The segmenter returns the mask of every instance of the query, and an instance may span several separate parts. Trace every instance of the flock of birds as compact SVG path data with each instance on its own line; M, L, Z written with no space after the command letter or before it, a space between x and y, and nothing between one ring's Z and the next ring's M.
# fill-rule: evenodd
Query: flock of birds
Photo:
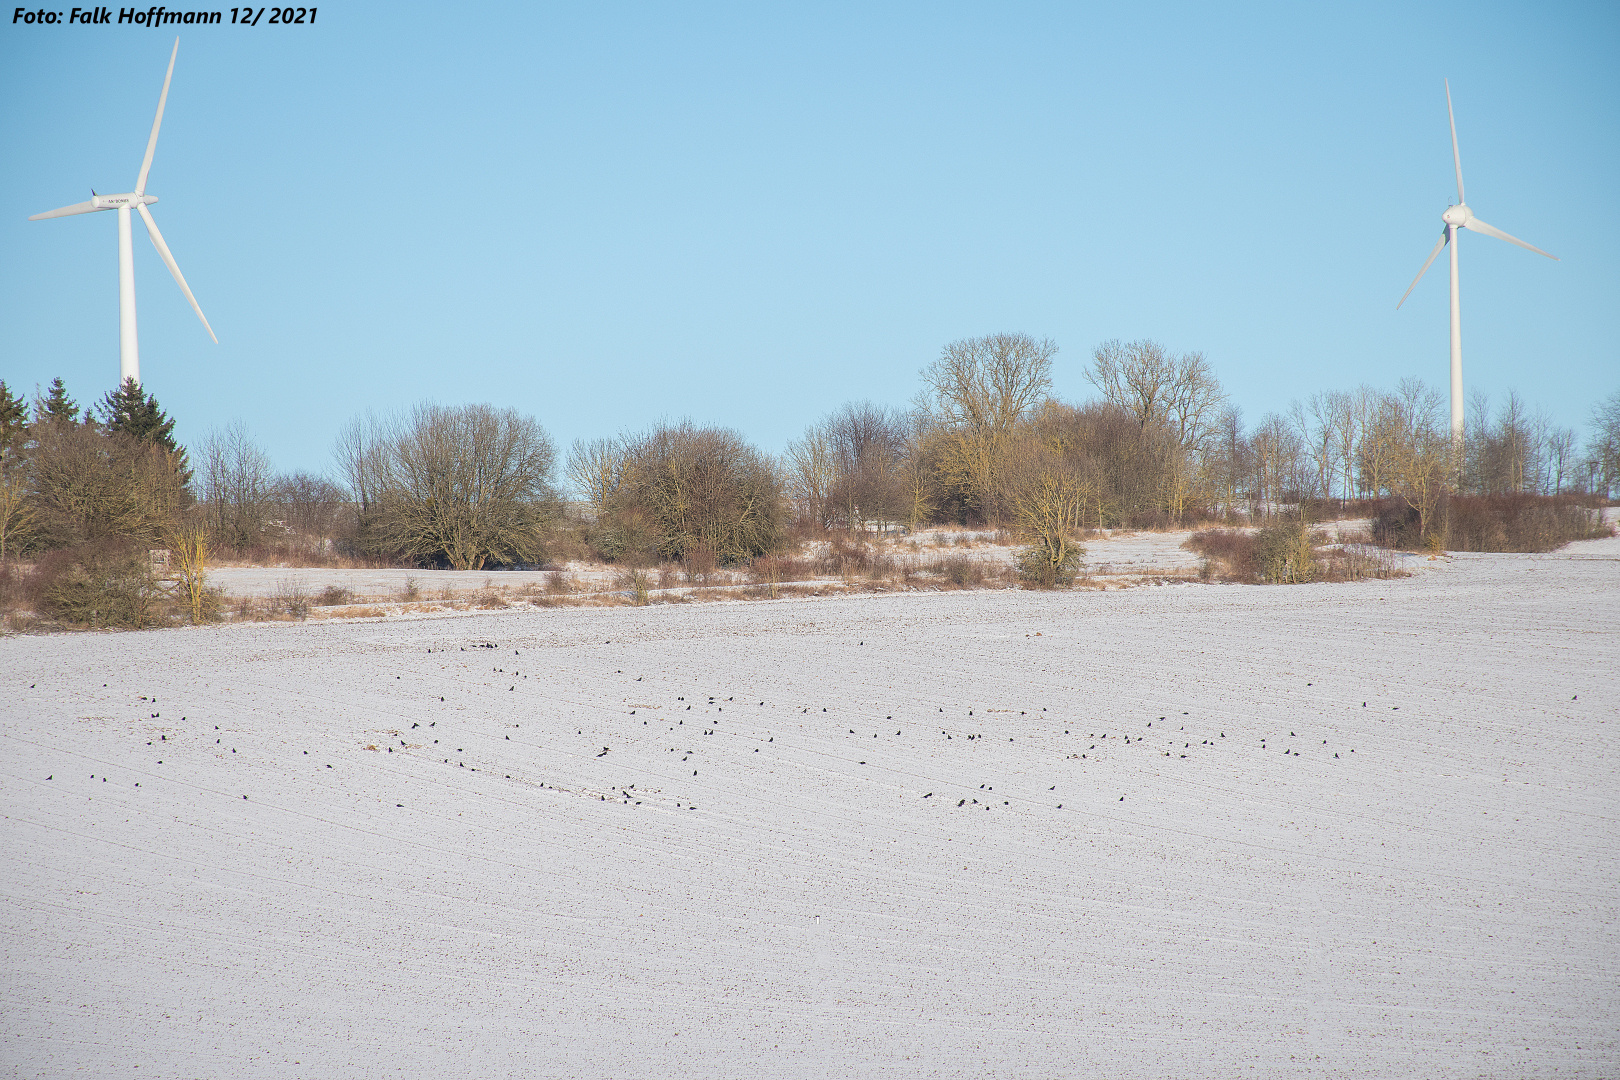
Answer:
M435 688L401 713L398 729L382 747L375 741L359 744L363 750L433 759L444 765L595 801L697 810L699 801L684 790L698 788L705 764L721 779L701 783L712 794L731 770L726 754L772 755L774 766L788 756L801 763L813 757L817 768L881 777L875 770L894 764L896 770L882 779L898 778L916 788L907 796L957 808L1076 809L1104 796L1101 786L1118 779L1112 772L1090 778L1082 770L1129 753L1181 761L1247 743L1247 749L1301 758L1315 740L1293 730L1242 741L1222 730L1200 730L1190 711L1147 717L1135 734L1119 730L1084 730L1071 720L1067 727L1046 707L1019 709L914 704L877 712L864 717L859 731L847 717L849 705L770 701L734 693L695 695L646 693L611 711L622 719L616 725L603 723L605 710L576 704L565 710L542 701L516 700L498 710L479 709L471 719L451 696L516 690L534 675L492 663L486 677ZM193 725L182 715L177 727L149 723L163 719L155 696L140 695L158 767L184 747L196 743L228 761L238 748L227 745L219 724ZM977 768L1021 775L984 778L975 788L961 778L960 758L948 765L938 755L1004 738L1011 745L1021 739L1035 750L1015 756L974 757ZM427 649L428 654L504 653L505 647L487 641ZM926 740L937 745L928 759L941 766L933 777L919 780L915 750ZM1332 747L1324 737L1313 756L1339 762L1356 752ZM606 783L588 759L611 758L618 782ZM669 737L651 740L660 747L653 755L670 763L653 766L647 758L655 719ZM631 694L648 676L613 671ZM1029 775L1039 766L1049 770L1049 784L1029 784ZM439 665L445 671L471 667L460 660ZM308 763L318 771L336 767L331 761ZM591 735L579 721L589 711ZM900 739L908 753L890 754ZM491 736L497 728L502 736L498 746ZM517 715L530 719L527 733ZM574 739L566 737L566 727L575 727ZM874 730L880 712L885 726Z

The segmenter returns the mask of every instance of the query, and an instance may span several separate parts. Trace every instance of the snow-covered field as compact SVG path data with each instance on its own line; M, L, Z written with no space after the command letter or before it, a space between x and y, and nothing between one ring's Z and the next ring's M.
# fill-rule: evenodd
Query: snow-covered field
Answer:
M672 606L528 610L389 623L267 624L0 639L0 832L4 845L0 1063L8 1076L233 1077L1499 1077L1620 1075L1620 539L1541 556L1475 555L1427 562L1406 580L1294 587L1186 586L1058 593L988 591Z

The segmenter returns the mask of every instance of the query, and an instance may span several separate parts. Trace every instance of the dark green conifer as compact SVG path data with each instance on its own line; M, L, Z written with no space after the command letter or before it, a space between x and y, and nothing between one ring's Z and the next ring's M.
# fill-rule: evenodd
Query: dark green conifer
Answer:
M58 377L53 379L46 395L35 399L35 423L62 423L71 424L79 422L80 406L68 396L62 379Z
M0 458L8 459L20 451L25 441L28 410L24 400L9 389L4 381L0 379Z
M101 411L108 432L122 431L142 441L157 445L174 454L180 449L173 437L174 420L166 416L152 395L144 392L136 381L131 378L125 380L117 390L107 394L102 402Z

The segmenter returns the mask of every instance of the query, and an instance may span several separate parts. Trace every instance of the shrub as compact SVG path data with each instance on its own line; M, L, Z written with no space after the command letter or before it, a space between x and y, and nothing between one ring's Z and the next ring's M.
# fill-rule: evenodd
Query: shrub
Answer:
M278 584L270 599L272 610L298 620L307 618L312 605L308 594L300 582L290 579L283 579Z
M1200 578L1255 583L1294 584L1318 579L1322 568L1314 547L1325 539L1313 532L1302 519L1280 521L1251 532L1226 529L1203 530L1192 535L1182 546L1203 555L1205 562L1200 569Z
M1262 580L1279 584L1293 584L1314 580L1317 575L1318 565L1314 545L1315 537L1303 519L1281 521L1261 528L1255 535L1255 561Z
M1369 579L1387 579L1407 576L1405 571L1396 568L1393 557L1389 552L1366 543L1352 542L1342 544L1319 554L1321 558L1320 580L1347 581Z
M777 549L781 544L786 510L772 462L732 431L684 424L660 426L643 435L623 439L623 477L608 503L597 548L614 561L684 560L706 550L719 565L731 565Z
M354 424L339 442L340 463L360 506L364 539L378 552L398 551L415 558L460 569L483 569L486 565L529 561L539 558L559 505L553 479L556 452L549 436L536 421L511 409L485 405L441 406L422 403L407 417L390 423Z
M1182 546L1201 555L1204 561L1200 569L1200 578L1252 582L1260 580L1257 540L1254 534L1238 530L1216 528L1194 533Z
M501 593L494 588L491 583L486 582L484 586L478 593L471 602L473 607L483 610L503 610L509 607L509 603Z
M617 587L628 592L633 603L639 607L648 603L652 586L652 578L648 571L640 569L629 569L618 576Z
M123 433L103 434L96 426L53 424L34 425L35 446L30 455L32 473L29 503L34 512L33 539L46 548L125 541L142 549L158 546L186 498L182 456Z
M24 599L24 592L22 576L14 562L7 560L0 560L0 612L10 612Z
M342 606L353 603L355 598L354 593L347 588L335 585L328 585L323 590L315 602L317 606L326 607Z
M983 583L985 576L983 564L978 560L962 555L953 555L934 561L929 568L932 572L939 574L950 584L957 587L972 587Z
M844 534L834 534L830 535L826 553L820 561L819 573L835 573L847 578L866 571L870 568L873 554L871 546Z
M713 551L704 546L697 546L687 551L682 561L685 576L688 583L700 585L712 583L717 570L717 560Z
M1078 574L1083 549L1073 544L1057 545L1037 542L1017 552L1015 562L1020 580L1028 588L1055 588L1072 584Z
M165 623L159 609L161 596L145 549L125 543L102 542L51 552L41 558L34 571L32 583L36 609L47 616L77 627L138 629Z

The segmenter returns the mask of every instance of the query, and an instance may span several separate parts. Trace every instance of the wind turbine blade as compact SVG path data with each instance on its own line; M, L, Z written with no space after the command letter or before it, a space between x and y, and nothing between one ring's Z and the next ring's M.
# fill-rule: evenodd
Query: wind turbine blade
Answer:
M1453 147L1454 161L1458 189L1459 203L1466 203L1463 181L1460 164L1460 156L1451 97L1449 90L1449 79L1445 82L1448 107L1448 118L1450 122L1451 138Z
M32 221L63 217L95 212L107 208L95 206L90 200L30 216L28 220Z
M151 241L194 310L216 344L218 340L193 295L151 215L144 204L138 204L137 208L147 228Z
M1441 251L1447 242L1449 235L1449 228L1442 232L1439 240L1397 305L1397 310L1400 307Z
M155 150L178 49L178 37L172 51L153 125L135 188L135 194L140 195L144 193Z
M1506 241L1554 260L1559 261L1556 257L1536 247L1518 239L1482 221L1476 217L1470 216L1463 227Z

